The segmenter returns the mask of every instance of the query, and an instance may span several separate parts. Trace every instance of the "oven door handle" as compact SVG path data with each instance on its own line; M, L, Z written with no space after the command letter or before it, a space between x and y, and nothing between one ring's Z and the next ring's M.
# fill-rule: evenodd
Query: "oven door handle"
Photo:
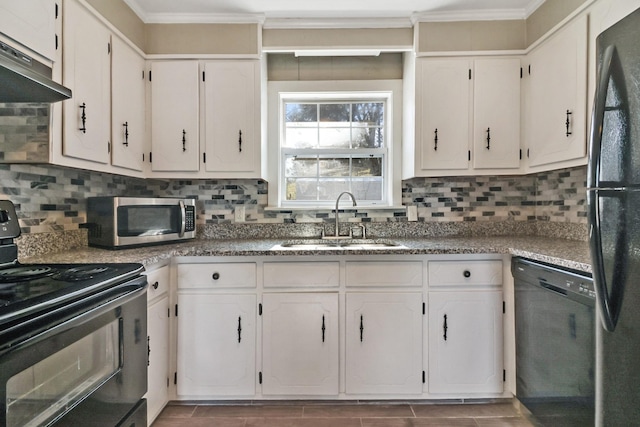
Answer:
M179 205L181 214L181 222L180 226L179 237L183 237L185 233L186 227L186 210L185 205L183 201L179 201Z

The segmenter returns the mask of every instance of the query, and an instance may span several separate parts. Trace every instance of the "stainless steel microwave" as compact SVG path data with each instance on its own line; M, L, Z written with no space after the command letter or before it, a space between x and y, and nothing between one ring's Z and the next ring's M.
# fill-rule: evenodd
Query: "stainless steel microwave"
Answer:
M104 247L114 249L126 247L152 245L195 238L195 200L179 198L116 197L89 197L87 204L87 215L88 241L90 246Z

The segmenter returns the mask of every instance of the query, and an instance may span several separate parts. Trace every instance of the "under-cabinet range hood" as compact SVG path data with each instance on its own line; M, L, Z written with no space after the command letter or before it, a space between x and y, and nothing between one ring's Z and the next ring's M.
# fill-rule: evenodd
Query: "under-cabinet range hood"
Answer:
M3 42L0 42L0 102L11 103L32 102L51 103L71 98L71 90L51 80L51 69L15 48Z

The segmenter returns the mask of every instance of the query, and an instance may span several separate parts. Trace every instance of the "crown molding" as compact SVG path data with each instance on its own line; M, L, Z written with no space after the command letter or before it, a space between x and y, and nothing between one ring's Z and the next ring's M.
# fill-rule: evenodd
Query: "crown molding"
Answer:
M526 13L524 9L515 10L513 9L494 9L492 10L478 10L456 11L430 12L426 12L414 13L411 17L412 23L425 22L446 22L469 21L485 21L508 20L522 20L526 19Z
M268 18L264 21L263 28L268 29L351 29L374 28L411 28L413 25L410 18Z

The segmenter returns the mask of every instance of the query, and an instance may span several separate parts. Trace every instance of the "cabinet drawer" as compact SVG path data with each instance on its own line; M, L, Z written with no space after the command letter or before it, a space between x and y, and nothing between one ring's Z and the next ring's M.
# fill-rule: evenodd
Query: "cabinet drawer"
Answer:
M169 289L169 266L164 266L157 269L145 272L148 282L147 300L150 301L154 299L167 293Z
M256 287L257 270L255 263L218 263L214 264L178 264L178 288L183 289L191 288L196 289L239 288L252 288Z
M478 261L432 261L428 263L428 275L430 287L439 286L462 285L502 285L503 269L502 260L480 260Z
M265 262L263 266L264 272L264 287L339 287L340 269L339 262L335 261L333 262Z
M406 287L421 287L423 282L422 267L422 262L418 261L370 261L355 261L346 263L346 286L371 287L386 287L390 286L395 287L401 286Z

